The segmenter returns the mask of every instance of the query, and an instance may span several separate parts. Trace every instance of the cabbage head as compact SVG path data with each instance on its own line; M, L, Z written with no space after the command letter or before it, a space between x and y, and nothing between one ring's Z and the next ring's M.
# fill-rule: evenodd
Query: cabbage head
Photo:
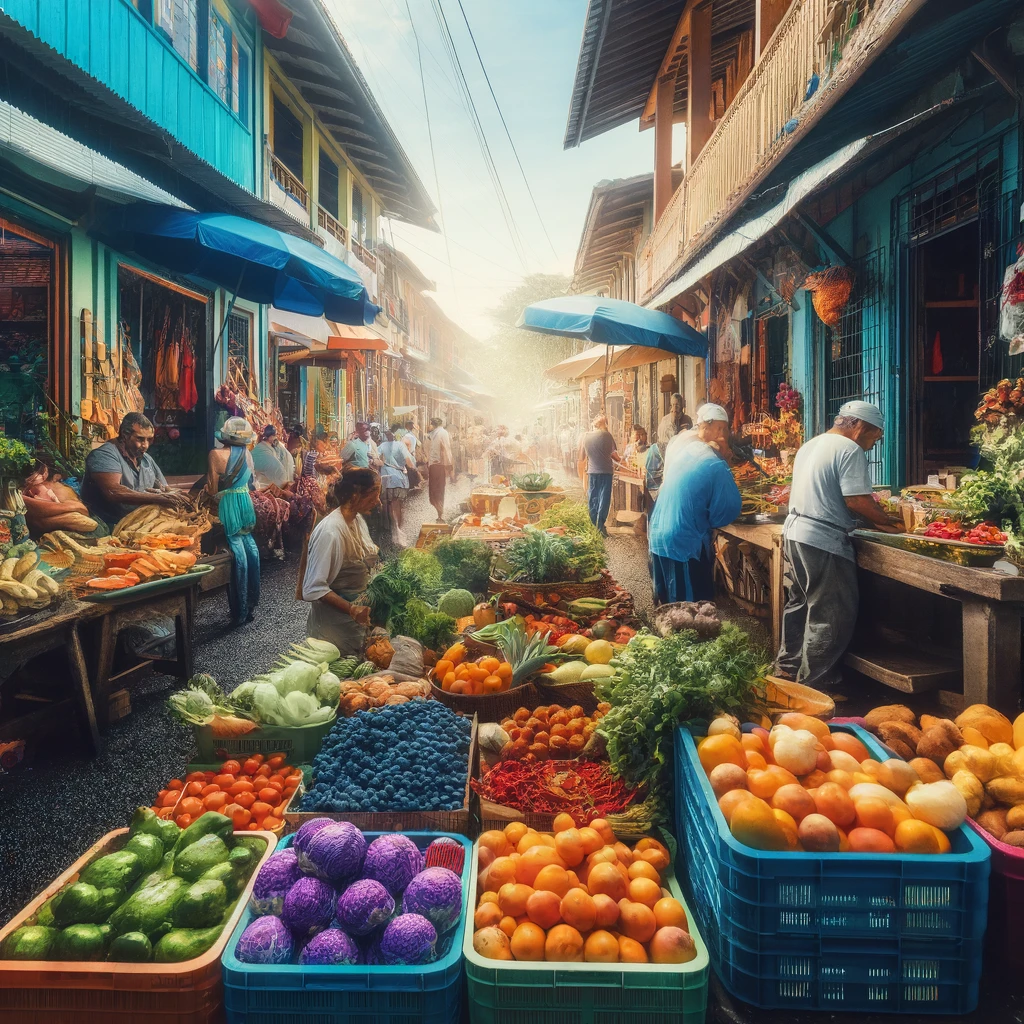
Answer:
M281 696L273 683L256 683L252 691L251 698L252 712L260 723L273 725L284 724L280 719Z
M292 690L281 700L281 714L287 721L283 724L292 725L306 725L310 716L320 710L320 704L316 697L311 694L296 690Z
M275 685L283 697L295 691L308 695L313 693L321 675L326 670L327 664L313 665L303 661L295 661L279 672L273 673Z
M321 705L335 707L339 704L341 689L341 680L334 673L327 671L320 676L316 689L316 695Z

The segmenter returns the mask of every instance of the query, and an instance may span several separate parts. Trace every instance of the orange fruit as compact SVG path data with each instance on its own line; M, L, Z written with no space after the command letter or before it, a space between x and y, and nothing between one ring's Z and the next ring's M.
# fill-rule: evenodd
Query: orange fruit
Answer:
M633 852L625 843L617 842L612 846L615 852L618 860L622 864L627 868L632 864L634 857Z
M527 833L527 827L525 823L520 821L512 821L504 828L504 834L511 848L515 848L524 835Z
M730 828L735 838L740 842L754 849L765 850L786 850L789 846L789 840L783 826L775 816L771 807L762 798L742 802L735 810L730 821Z
M672 897L663 897L655 903L653 909L657 925L659 929L666 927L677 927L688 931L688 922L685 910L680 902Z
M551 849L555 848L554 838L550 835L533 832L527 832L517 845L516 851L521 854L525 854L531 849L538 846L545 846Z
M645 948L641 943L624 935L620 935L618 940L619 950L619 961L625 963L645 963L649 962Z
M688 962L696 958L697 952L695 943L691 935L683 927L667 926L658 929L651 939L649 945L651 962L661 964L675 964Z
M551 928L562 921L560 907L561 899L556 893L545 890L535 890L528 899L526 905L526 914L532 922L545 929Z
M551 891L561 897L571 888L567 871L562 867L555 864L548 864L540 869L533 883L535 889Z
M584 856L588 856L593 853L602 848L604 842L602 838L593 828L586 826L578 830L581 842L583 848Z
M545 959L545 931L535 923L528 921L518 925L511 937L510 944L511 951L516 960L523 961L541 961Z
M746 789L736 789L724 794L718 801L719 807L728 824L731 823L732 816L738 806L745 801L754 798L753 794Z
M670 857L667 851L663 849L651 848L645 850L639 854L640 858L653 866L660 873L669 867L670 863Z
M527 901L534 891L530 886L520 883L505 883L498 891L498 903L504 915L517 917L526 912Z
M554 926L547 934L544 948L545 960L555 962L581 962L583 958L583 937L577 929L569 925L563 924Z
M634 860L627 870L627 873L631 881L637 878L646 878L656 883L660 886L661 879L660 874L650 863L641 858Z
M818 788L814 798L817 812L832 820L839 828L846 829L856 821L856 810L848 792L836 783L827 782Z
M501 857L511 852L511 848L508 840L504 832L497 830L490 830L482 833L478 840L479 846L492 849L496 857Z
M585 854L583 842L579 831L574 826L560 831L556 831L555 837L555 848L559 855L567 866L574 867L583 861Z
M642 904L652 909L662 897L660 884L648 878L641 878L632 879L628 886L628 898L633 902Z
M766 801L771 799L779 788L791 784L798 784L798 779L792 773L778 765L771 765L763 770L751 769L747 771L749 791L754 795Z
M605 819L599 818L595 818L589 823L589 827L599 835L605 845L615 844L616 838L610 825Z
M488 889L498 891L504 884L516 881L516 864L509 856L503 856L496 859L487 870L487 877Z
M618 928L623 935L642 943L648 942L657 929L656 919L653 911L650 907L624 899L619 901L620 918Z
M893 813L887 801L879 797L865 797L855 801L854 805L856 818L855 822L858 827L881 831L890 837L894 835L896 826Z
M582 932L586 932L594 927L597 917L597 908L593 898L581 889L571 889L564 894L560 902L560 914L563 921Z
M475 932L473 939L474 951L486 958L500 960L513 960L509 938L499 927L486 927Z
M488 902L480 905L476 911L474 917L474 928L478 929L490 926L494 926L498 925L504 915L497 904Z
M516 879L528 885L533 886L537 876L543 867L550 865L556 865L564 869L564 865L554 848L542 846L533 846L523 854L516 868Z
M618 902L602 892L592 896L596 912L595 924L600 928L608 928L613 926L617 923L619 916Z
M892 853L896 851L893 840L888 834L875 828L863 827L855 827L849 832L847 838L851 852L878 853Z
M894 834L894 845L896 850L903 853L924 854L936 854L941 851L934 827L925 822L911 818L897 823Z
M498 896L497 892L488 890L481 894L479 900L479 904L491 903L498 904Z
M747 768L746 754L741 742L732 736L724 733L709 736L700 741L697 747L698 756L702 766L707 774L719 764L730 763Z
M575 822L571 815L565 812L561 812L555 816L553 823L553 830L556 834L567 830L575 828Z
M616 937L606 930L595 930L587 937L584 947L584 962L613 963L619 961L619 943Z
M587 879L587 885L591 894L604 893L617 901L626 897L628 892L627 883L616 866L611 864L602 862L594 865L589 872Z
M507 937L511 938L519 924L514 917L506 915L500 921L498 927Z

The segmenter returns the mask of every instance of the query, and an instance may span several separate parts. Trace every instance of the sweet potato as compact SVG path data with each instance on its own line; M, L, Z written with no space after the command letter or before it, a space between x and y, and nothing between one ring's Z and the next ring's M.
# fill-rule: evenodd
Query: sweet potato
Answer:
M919 757L927 758L942 766L949 754L958 749L963 743L963 738L959 730L953 722L947 719L941 719L925 731L916 747L916 752Z
M900 741L911 751L909 759L913 757L917 747L922 738L921 730L912 724L899 721L887 721L880 724L878 728L878 734L882 741L891 746L893 742Z
M1001 840L1007 831L1007 811L1003 809L992 809L994 810L983 811L976 819L977 824L996 838Z
M884 722L895 721L915 724L917 716L910 708L904 705L887 705L874 708L865 716L865 726L871 731L877 733L879 725Z

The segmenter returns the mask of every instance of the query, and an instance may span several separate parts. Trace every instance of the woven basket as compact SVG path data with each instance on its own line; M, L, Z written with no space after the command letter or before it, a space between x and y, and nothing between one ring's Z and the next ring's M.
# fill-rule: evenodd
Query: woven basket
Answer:
M492 656L504 660L501 655L497 646L494 644L476 639L473 635L476 627L471 627L463 631L462 636L462 641L469 653L475 656Z
M770 676L766 678L765 699L771 716L789 712L799 712L826 721L834 716L835 706L833 699L827 694L799 683Z
M573 582L561 582L542 584L519 583L491 578L489 585L489 594L501 594L508 599L513 601L520 599L531 603L537 593L557 593L563 598L571 600L584 597L599 596L605 591L606 582L603 577L595 581L583 583Z
M567 683L557 684L540 677L534 683L538 693L539 700L537 706L544 706L556 703L564 708L568 708L578 704L588 716L597 711L598 699L594 693L593 684L588 682Z
M545 704L540 698L536 684L532 682L527 682L506 691L491 694L469 695L451 693L432 683L432 697L451 709L469 716L476 714L479 722L498 722L511 715L522 706L532 710Z

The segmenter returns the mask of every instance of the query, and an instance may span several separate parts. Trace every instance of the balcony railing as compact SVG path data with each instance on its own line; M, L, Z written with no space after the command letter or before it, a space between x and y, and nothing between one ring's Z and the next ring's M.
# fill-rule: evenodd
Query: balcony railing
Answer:
M340 242L344 246L348 246L348 231L335 217L321 207L318 207L317 215L318 225Z
M378 272L378 266L377 257L365 246L353 238L352 241L352 250L358 259L374 273Z
M817 91L828 89L830 81L847 77L847 71L869 56L894 19L918 0L855 0L860 20L851 30L851 4L839 5L845 15L838 17L834 0L795 0L759 59L694 162L637 256L637 291L640 302L647 302L712 226L729 212L750 186L786 150L792 133L798 125L801 108L813 109ZM804 99L814 76L818 76L814 92Z
M287 193L297 201L308 211L309 207L309 199L308 192L297 176L285 166L283 162L274 154L270 151L270 169L272 177L281 187Z

